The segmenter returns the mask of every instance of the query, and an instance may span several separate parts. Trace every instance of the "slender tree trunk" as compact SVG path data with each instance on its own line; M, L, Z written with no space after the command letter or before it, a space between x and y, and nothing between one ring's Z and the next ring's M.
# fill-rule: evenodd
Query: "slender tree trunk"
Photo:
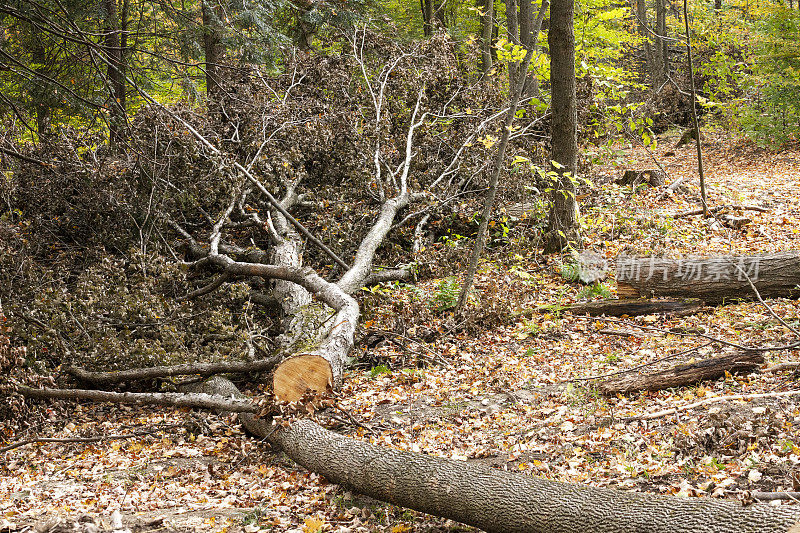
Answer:
M519 18L517 0L505 0L508 39L512 44L520 45L519 26ZM514 62L509 62L508 67L510 93L516 85L516 83L521 70L519 64Z
M523 47L532 51L533 56L532 60L538 56L538 39L546 13L549 7L549 0L542 0L536 18L533 18L533 8L530 0L522 0L520 7L520 40ZM538 95L539 91L539 80L535 69L527 73L525 85L523 89L522 97L533 97Z
M219 19L213 7L207 3L213 0L203 0L202 4L203 38L205 61L206 92L209 100L216 100L219 96L221 91L220 82L220 62L222 58L221 32Z
M512 69L509 64L509 72L511 100L504 119L501 139L497 147L489 187L484 204L482 216L476 236L473 250L455 310L455 315L460 315L463 310L477 270L478 265L484 246L484 242L498 187L500 174L503 168L505 154L509 139L512 124L515 117L524 85L524 79L520 79L515 82L511 82ZM532 57L532 50L528 49L519 69L522 72L526 72ZM514 18L514 24L510 24L509 32L516 31L516 9L509 22ZM508 0L507 6L513 5L513 0Z
M423 18L423 32L426 37L431 36L433 32L434 7L433 0L420 0Z
M576 188L574 181L577 174L577 120L575 64L574 13L574 0L553 0L551 7L550 27L548 40L551 56L552 130L552 143L551 159L559 166L553 169L560 175L553 194L544 246L546 253L558 252L569 246L581 247L581 241L578 229L578 207L575 195Z
M656 12L656 27L655 31L657 35L654 47L653 82L653 89L658 90L666 82L669 72L669 62L667 41L662 37L665 37L667 32L666 23L666 9L665 0L655 0Z
M689 26L687 0L683 0L683 8L684 16L688 66L690 79L691 105L693 125L696 133L696 141L698 172L699 176L701 195L701 201L704 217L708 217L708 209L706 189L704 175L703 160L700 130L696 107L696 92L693 69L690 30Z
M649 73L653 72L653 53L648 26L646 0L634 0L636 9L637 25L639 35L642 40L645 55L644 62L640 71L640 81L644 83Z
M109 125L109 146L117 146L124 138L125 118L125 87L123 66L123 55L121 47L119 14L116 0L105 0L106 18L105 48L108 61L107 74L110 92L109 97L110 103L109 108L110 112Z
M434 2L434 17L438 24L440 28L447 29L446 19L446 15L445 8L446 2Z
M41 139L50 132L51 115L50 96L47 87L47 82L43 79L35 80L37 90L33 94L33 103L35 107L35 113L37 133ZM38 38L34 37L31 43L31 50L33 62L37 65L35 69L37 73L41 73L47 76L46 53L44 45ZM31 29L35 31L32 25Z
M481 21L482 34L481 35L481 63L482 71L485 77L491 71L493 64L492 50L494 21L494 0L478 0L478 7L482 10Z
M308 0L295 0L294 5L296 12L296 23L293 29L294 35L294 43L300 50L305 51L311 50L314 36L317 30L317 25L308 19L308 15L313 7L313 3Z

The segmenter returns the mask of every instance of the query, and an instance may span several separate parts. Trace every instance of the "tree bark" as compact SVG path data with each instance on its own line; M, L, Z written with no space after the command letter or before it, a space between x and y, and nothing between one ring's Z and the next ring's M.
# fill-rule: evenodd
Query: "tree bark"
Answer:
M520 13L518 7L517 0L505 0L508 40L513 44L520 45L519 22ZM508 70L510 92L512 92L516 86L520 71L520 65L514 61L510 61L507 66Z
M553 0L551 7L550 26L548 40L551 56L552 130L552 146L551 159L560 166L553 170L560 176L553 192L544 249L546 253L558 252L569 246L580 247L581 240L578 231L578 206L575 195L576 188L574 181L577 175L577 118L575 64L574 13L574 0Z
M637 20L637 27L639 36L643 43L643 47L645 55L643 65L640 71L640 79L643 84L647 77L648 73L652 72L653 68L653 52L650 40L650 34L648 30L648 25L646 0L634 0Z
M665 0L655 0L656 14L656 27L655 32L657 35L654 45L653 82L653 89L658 90L666 81L669 74L669 67L668 46L665 37L667 32L666 21L667 10L666 9Z
M214 0L202 0L201 9L203 28L203 42L205 57L206 92L209 100L216 100L220 95L221 90L220 81L220 65L223 51L222 48L220 23L218 14L214 8L208 3Z
M717 379L724 376L726 372L731 374L755 372L764 361L763 355L759 352L738 352L734 354L706 359L686 364L678 365L670 369L651 374L643 375L634 374L608 380L600 384L599 389L605 395L621 394L644 390L653 391L669 388L690 385L698 382Z
M484 76L488 75L492 68L493 64L492 47L494 23L494 0L478 0L478 7L482 9L481 20L481 66Z
M695 298L714 305L728 301L757 299L756 294L750 285L748 276L763 298L797 298L800 294L800 251L755 256L733 256L729 257L674 259L640 258L621 258L617 260L617 292L620 298L665 297Z
M573 305L564 310L577 314L585 314L591 316L635 316L665 313L683 316L689 314L695 313L702 309L703 305L699 300L673 299L661 299L657 300L639 299L609 299Z
M421 8L423 17L423 32L426 37L432 36L433 32L434 7L433 0L420 0L421 4Z
M124 56L121 38L120 19L116 0L105 0L106 18L105 51L108 62L107 69L107 74L109 89L109 146L114 147L124 140L124 132L126 119L125 100L126 87L125 82Z

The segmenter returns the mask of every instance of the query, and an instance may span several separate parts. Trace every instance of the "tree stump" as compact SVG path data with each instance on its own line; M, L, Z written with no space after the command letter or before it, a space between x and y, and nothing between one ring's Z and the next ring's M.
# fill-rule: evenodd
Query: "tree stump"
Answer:
M641 184L645 184L651 187L663 187L666 183L666 176L665 172L659 169L648 169L644 170L626 170L622 177L617 182L618 184L636 186Z

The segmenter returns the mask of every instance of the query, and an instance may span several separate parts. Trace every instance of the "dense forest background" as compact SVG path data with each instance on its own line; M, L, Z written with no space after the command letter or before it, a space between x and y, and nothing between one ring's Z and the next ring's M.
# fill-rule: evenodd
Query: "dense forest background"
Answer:
M655 426L641 409L734 394L797 394L795 362L757 382L734 375L797 352L796 301L765 301L746 284L727 289L725 298L688 302L691 311L634 313L628 310L590 324L569 314L572 304L625 296L609 278L615 258L771 254L791 249L800 226L796 190L800 133L800 0L633 0L516 0L148 1L0 0L0 394L0 453L9 460L0 467L0 531L32 525L37 512L59 514L69 491L49 501L50 479L76 470L82 453L125 461L214 456L200 474L181 462L154 472L137 466L92 485L99 495L68 504L90 522L115 510L144 531L168 523L132 519L171 497L154 487L170 478L192 488L191 511L213 508L240 530L461 530L462 525L379 503L386 501L491 530L502 522L491 513L469 521L414 491L406 498L381 493L326 467L331 437L303 425L306 418L366 442L533 473L561 481L600 484L666 494L751 497L800 491L797 403L759 406ZM630 395L603 392L596 379L646 366L718 355L732 348L750 356L744 367L726 368L715 383ZM129 411L43 400L35 390L59 389L63 398L123 401L123 397L70 396L62 391L108 389L109 393L239 394L228 379L258 398L257 408L184 399L168 405L241 410L245 430L273 446L266 451L223 416L144 407ZM765 530L797 520L795 505L776 506L773 515L757 506L731 522L730 532L756 522ZM65 467L40 466L63 452L43 450L42 438L62 439ZM783 285L763 297L797 296L794 259ZM276 451L327 479L377 498L367 501L302 470ZM196 389L199 377L219 373L227 375L222 389ZM229 491L236 479L254 488L247 497ZM682 526L688 532L706 520L699 515ZM97 525L119 530L119 516ZM103 443L81 453L76 442ZM756 302L715 307L739 297ZM297 451L313 440L319 453ZM101 378L86 372L112 372L117 378ZM588 341L601 333L616 341Z

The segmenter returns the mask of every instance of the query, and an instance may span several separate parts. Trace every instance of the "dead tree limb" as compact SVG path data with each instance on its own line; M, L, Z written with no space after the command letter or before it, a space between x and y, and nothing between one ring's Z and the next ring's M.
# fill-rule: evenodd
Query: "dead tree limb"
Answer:
M686 405L639 416L628 417L624 421L643 420L651 420L672 415L714 403L749 400L767 398L782 398L800 395L800 390L794 390L781 392L732 395L709 398Z
M620 317L625 315L632 316L666 313L684 315L699 312L703 307L703 303L695 299L662 299L652 300L637 298L626 298L622 299L608 299L584 303L575 304L564 309L574 314L585 314L591 316L603 316L601 315Z
M35 399L50 399L85 400L126 404L147 405L159 405L177 407L193 407L234 412L257 413L260 407L251 400L235 399L218 395L202 393L139 393L124 392L124 393L79 389L67 389L33 388L17 384L16 390L25 397Z
M209 376L221 373L236 373L259 372L270 370L281 361L282 356L276 356L272 358L252 361L242 361L207 363L193 363L168 366L137 368L120 371L104 372L93 372L77 367L66 367L65 372L81 381L98 385L154 379L176 376L189 375Z
M86 443L135 438L141 436L150 435L159 431L163 431L164 429L176 427L174 424L169 426L145 431L136 432L125 434L119 434L103 435L88 437L44 438L46 437L28 439L15 442L9 445L0 448L0 454L21 447L32 444L43 443Z
M770 212L768 208L752 205L720 205L708 209L708 213L716 213L726 209L737 210L748 210L760 212ZM695 209L677 213L673 215L673 218L677 219L695 215L703 214L703 209Z
M773 373L788 370L793 371L800 370L800 362L786 362L776 364L765 369L763 372L769 373Z
M758 352L738 352L733 354L705 359L685 364L681 364L669 369L652 374L640 375L628 375L606 381L600 384L599 389L605 395L621 394L644 390L652 391L689 385L702 381L717 379L724 376L726 372L733 374L755 372L764 361L763 355Z
M751 492L750 495L754 500L766 501L783 500L798 502L800 502L800 492L762 492Z

